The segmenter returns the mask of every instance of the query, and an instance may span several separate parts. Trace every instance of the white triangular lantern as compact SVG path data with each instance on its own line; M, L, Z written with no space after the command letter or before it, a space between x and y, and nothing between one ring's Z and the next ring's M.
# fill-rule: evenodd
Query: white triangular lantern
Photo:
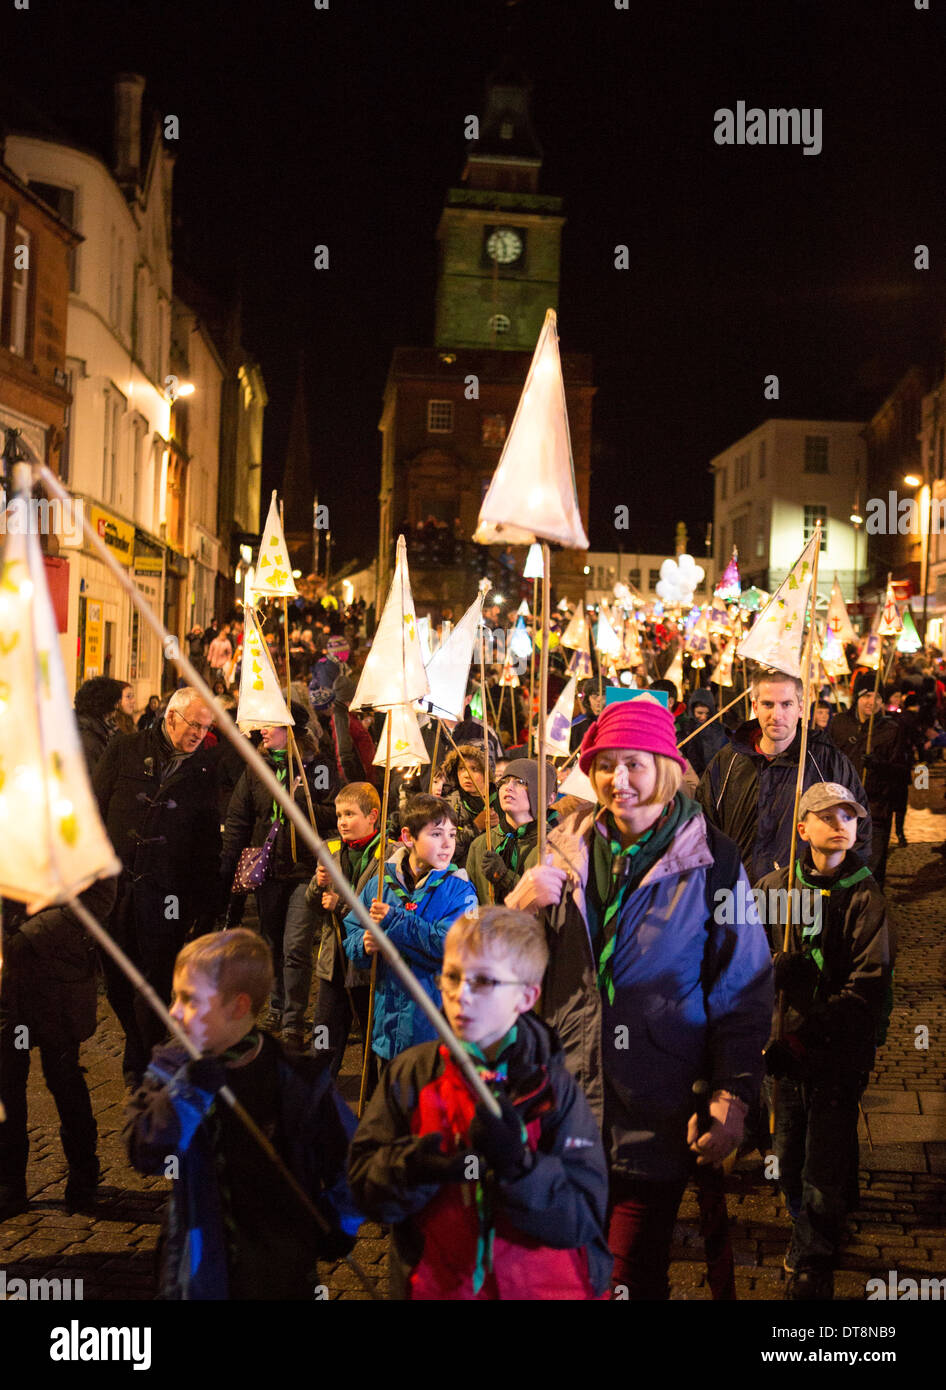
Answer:
M268 515L261 541L253 587L256 595L263 597L299 597L292 575L292 568L277 505L277 493L273 491Z
M244 610L254 608L256 604L256 597L253 582L255 578L255 570L253 566L248 566L244 578L243 604Z
M570 752L571 725L574 718L574 709L577 686L577 676L572 676L561 692L552 711L548 717L546 724L546 734L544 743L546 754L551 756L562 755L567 756Z
M425 666L430 662L432 655L432 647L431 624L429 616L423 616L417 619L417 629L420 641L423 658Z
M742 659L753 660L766 667L774 668L796 677L801 676L801 654L816 545L820 541L821 531L817 528L788 575L765 607L759 614L751 630L738 644L737 653Z
M59 636L48 591L43 558L24 496L15 497L7 513L7 533L0 576L0 894L25 902L31 915L49 905L68 901L100 878L118 874L122 867L107 837L90 784L62 662ZM16 482L29 485L29 465L16 465Z
M678 698L683 689L684 678L683 671L683 652L682 647L678 647L677 651L670 665L664 673L663 679L672 682L677 690Z
M421 764L428 764L430 760L420 731L415 713L410 705L398 705L388 709L373 765L384 766L386 762L386 753L389 724L391 739L391 769L403 769Z
M589 778L580 768L576 760L568 775L558 788L558 796L570 795L576 796L593 804L597 802L597 796Z
M721 653L717 664L709 680L714 684L731 687L733 683L732 676L732 669L735 652L735 639L731 638L726 644Z
M482 589L477 597L427 664L428 691L419 703L421 708L437 717L452 720L462 720L471 664L477 644L485 593Z
M838 679L851 674L849 669L844 650L838 636L830 626L826 626L821 653L822 664L829 678Z
M473 539L477 544L508 543L532 543L539 539L586 551L588 544L578 507L555 311L548 309L518 407L493 478L483 502Z
M531 616L527 600L523 599L517 611L517 617L528 618Z
M235 722L245 732L272 726L292 726L293 722L266 642L259 627L254 610L248 608L244 615L244 635L239 699Z
M596 647L599 654L606 656L617 656L621 650L621 642L602 606L602 610L598 622L596 632Z
M574 650L589 651L589 632L584 610L583 600L580 600L561 637L560 642L562 646Z
M398 537L395 572L382 614L351 705L352 709L370 707L381 710L419 700L430 692L425 670L410 586L404 535Z
M543 561L541 544L533 542L529 548L523 573L524 579L538 580L543 578Z
M877 669L880 661L882 638L875 632L869 632L864 639L858 658L858 664L873 669Z
M838 579L836 574L831 591L827 615L827 624L836 635L842 644L855 643L858 639L851 623Z
M877 630L880 637L893 636L900 636L903 630L903 624L893 591L892 583L888 581L883 607Z

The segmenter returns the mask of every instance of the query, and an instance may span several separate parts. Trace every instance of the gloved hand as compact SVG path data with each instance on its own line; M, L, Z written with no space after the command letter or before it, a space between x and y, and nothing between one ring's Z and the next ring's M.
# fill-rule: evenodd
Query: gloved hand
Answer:
M807 1073L807 1051L796 1034L788 1034L784 1039L771 1041L763 1055L768 1075L776 1079L803 1080Z
M461 1151L449 1155L444 1153L445 1137L440 1131L422 1135L414 1147L407 1152L404 1159L404 1167L407 1180L412 1183L429 1184L463 1180L466 1176L466 1166L467 1154Z
M515 877L502 858L495 850L485 852L482 860L483 876L500 892L504 893L512 887L515 881Z
M485 1158L488 1164L500 1179L511 1179L522 1175L527 1154L527 1147L523 1134L523 1127L519 1115L508 1096L502 1094L497 1097L501 1108L501 1116L494 1116L482 1102L477 1106L471 1128L471 1147Z
M198 1059L190 1061L187 1065L187 1076L192 1085L203 1091L214 1094L227 1084L227 1068L221 1057L211 1054L207 1054Z
M816 963L809 954L801 952L778 952L773 959L775 992L784 991L790 996L808 998L813 994L819 980L819 973Z
M687 1141L690 1149L698 1155L697 1166L719 1164L741 1143L748 1106L736 1096L724 1091L716 1091L713 1095L708 1107L711 1124L709 1130L700 1136L697 1114L693 1114L688 1122Z

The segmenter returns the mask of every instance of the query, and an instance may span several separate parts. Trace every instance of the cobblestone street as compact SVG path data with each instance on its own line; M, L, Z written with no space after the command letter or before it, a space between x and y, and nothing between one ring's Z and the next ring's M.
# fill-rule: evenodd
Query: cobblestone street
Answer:
M943 778L934 774L929 793L913 793L906 824L907 848L891 847L887 884L888 902L899 940L892 1025L865 1097L861 1133L861 1206L849 1221L850 1235L835 1282L837 1299L863 1300L867 1279L896 1270L898 1278L946 1278L946 861L934 848L946 838ZM155 1293L154 1258L167 1182L138 1176L126 1163L120 1139L123 1095L119 1028L102 1000L98 1032L82 1049L100 1134L99 1147L104 1173L98 1214L67 1216L63 1203L65 1172L53 1102L42 1085L35 1052L30 1084L31 1156L28 1180L30 1210L0 1224L0 1264L9 1278L65 1277L83 1280L85 1299L151 1299ZM739 1299L781 1299L787 1281L782 1266L789 1226L773 1183L766 1181L758 1152L742 1158L727 1182ZM671 1275L673 1299L697 1300L710 1298L692 1188L685 1198L676 1235ZM387 1245L378 1227L365 1226L355 1254L368 1273L384 1283ZM321 1271L331 1298L366 1298L350 1268L343 1264ZM350 1047L342 1079L344 1096L353 1105L357 1099L357 1048Z

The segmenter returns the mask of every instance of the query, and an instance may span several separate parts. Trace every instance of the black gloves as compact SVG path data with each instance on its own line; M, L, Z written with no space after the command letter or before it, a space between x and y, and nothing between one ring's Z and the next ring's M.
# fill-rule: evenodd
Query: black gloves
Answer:
M778 952L773 959L775 992L784 991L792 1004L796 998L809 1003L817 987L820 973L815 962L809 954L798 952Z
M227 1084L227 1068L221 1057L213 1055L206 1055L187 1064L187 1076L191 1084L203 1091L215 1094Z
M406 1154L404 1160L405 1177L409 1183L430 1184L462 1180L467 1177L467 1154L461 1151L448 1155L441 1151L446 1137L440 1132L424 1134Z
M763 1055L768 1075L776 1079L805 1080L808 1073L806 1050L796 1034L788 1034L784 1039L770 1042Z
M473 1149L484 1157L489 1165L499 1178L509 1180L522 1176L528 1152L521 1121L515 1107L506 1095L497 1096L501 1109L501 1116L495 1117L482 1102L477 1106L471 1129L471 1144Z
M484 853L482 861L483 873L488 882L494 886L498 893L504 894L510 892L515 883L515 877L502 858L496 851L491 850Z

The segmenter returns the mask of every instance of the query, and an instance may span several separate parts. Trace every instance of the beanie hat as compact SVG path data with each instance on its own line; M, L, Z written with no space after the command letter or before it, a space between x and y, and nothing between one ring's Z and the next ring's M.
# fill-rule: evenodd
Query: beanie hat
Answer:
M613 749L641 750L674 758L683 771L687 768L685 758L677 749L673 716L663 705L645 694L628 701L621 701L607 706L586 732L581 744L579 767L587 775L597 753Z
M860 696L865 693L873 693L875 681L875 673L872 671L861 671L855 678L852 690L852 704L855 704ZM878 685L878 692L880 693L882 687Z

